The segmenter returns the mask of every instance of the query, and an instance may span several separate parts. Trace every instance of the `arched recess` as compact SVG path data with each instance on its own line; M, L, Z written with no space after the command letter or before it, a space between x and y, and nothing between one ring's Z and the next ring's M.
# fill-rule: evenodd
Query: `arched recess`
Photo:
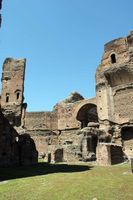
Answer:
M81 122L81 128L82 128L86 127L89 122L98 122L98 119L97 108L96 104L88 103L85 104L81 107L80 108L77 113L76 119Z
M19 101L20 100L21 90L16 90L15 93L15 97L16 101Z
M55 151L54 158L55 162L63 162L63 149L58 149Z
M112 64L116 63L116 54L114 53L112 53L110 57L111 61Z

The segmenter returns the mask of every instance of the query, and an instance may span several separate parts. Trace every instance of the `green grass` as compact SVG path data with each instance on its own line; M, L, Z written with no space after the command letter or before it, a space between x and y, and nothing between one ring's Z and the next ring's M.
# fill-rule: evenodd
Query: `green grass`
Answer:
M54 165L50 165L42 163L37 164L39 165L28 167L4 168L5 169L0 168L0 181L6 181L0 183L0 200L92 200L93 198L97 198L97 200L133 200L133 175L130 171L130 165L128 164L117 165L108 167L92 166L88 164L67 165L63 164Z

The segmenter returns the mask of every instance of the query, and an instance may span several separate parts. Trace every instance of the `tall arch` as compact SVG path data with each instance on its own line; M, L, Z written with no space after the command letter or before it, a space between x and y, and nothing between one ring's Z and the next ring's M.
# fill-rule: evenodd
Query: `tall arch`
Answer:
M94 97L93 99L85 100L82 101L76 108L74 114L76 119L81 122L81 128L86 127L89 122L98 122L98 118L97 109L96 100Z
M98 122L97 107L95 104L86 104L80 108L77 114L76 119L81 122L81 128L86 127L89 122Z

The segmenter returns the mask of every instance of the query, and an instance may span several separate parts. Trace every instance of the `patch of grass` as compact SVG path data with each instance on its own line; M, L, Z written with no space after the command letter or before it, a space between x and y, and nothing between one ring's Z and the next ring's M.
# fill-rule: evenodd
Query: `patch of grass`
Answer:
M60 164L54 164L50 165L43 163L39 163L38 165L27 167L6 168L4 169L0 168L0 180L5 182L0 182L0 200L92 200L93 198L97 198L97 200L133 200L133 174L131 174L129 164L118 165L107 167L93 166L89 166L89 164L72 165ZM8 182L5 181L8 180Z

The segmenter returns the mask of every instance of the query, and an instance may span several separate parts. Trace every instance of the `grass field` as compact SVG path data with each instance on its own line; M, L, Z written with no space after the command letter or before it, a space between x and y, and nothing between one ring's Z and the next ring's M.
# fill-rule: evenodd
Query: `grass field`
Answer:
M101 167L94 165L84 164L70 165L62 164L54 165L50 165L43 163L39 163L38 165L30 167L21 167L0 169L0 200L91 200L95 199L100 200L133 200L133 175L130 171L130 164L125 164L117 165L109 167Z

